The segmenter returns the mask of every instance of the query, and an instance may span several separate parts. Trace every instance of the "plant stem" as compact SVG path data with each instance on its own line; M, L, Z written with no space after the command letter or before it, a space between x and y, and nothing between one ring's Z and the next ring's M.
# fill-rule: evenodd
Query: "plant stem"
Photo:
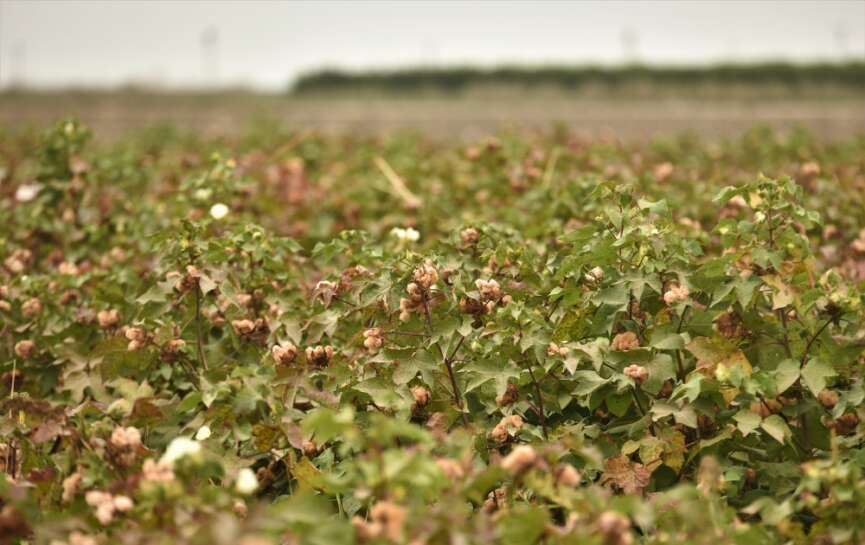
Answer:
M531 362L528 365L528 370L533 383L538 404L538 414L541 425L544 438L548 440L548 432L547 425L542 397L538 382L536 380L533 372Z
M832 322L831 318L825 322L819 329L810 339L806 345L801 360L801 364L804 365L806 361L810 351L812 345L815 341L826 328Z
M201 293L200 286L196 282L195 289L195 312L197 344L197 350L200 362L200 363L205 370L208 370L208 365L205 356L203 346L203 335L201 325Z
M464 342L465 337L461 336L460 340L454 350L450 357L446 356L437 340L435 344L442 359L448 374L452 389L455 404L460 413L464 425L468 426L468 420L463 408L462 400L459 389L452 366L452 359ZM424 291L422 299L424 314L429 336L432 337L432 327L431 316L429 310L427 296Z

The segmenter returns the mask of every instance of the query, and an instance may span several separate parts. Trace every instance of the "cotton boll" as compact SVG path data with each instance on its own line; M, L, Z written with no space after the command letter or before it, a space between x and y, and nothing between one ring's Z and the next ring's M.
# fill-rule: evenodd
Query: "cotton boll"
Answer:
M19 202L28 202L33 200L38 194L41 188L38 184L23 184L18 187L15 194L15 199Z
M258 480L254 472L249 468L242 468L238 474L235 483L235 489L241 494L247 495L253 493L259 486Z
M200 454L201 450L201 444L197 441L184 437L178 437L172 440L160 461L168 465L172 465L178 460L187 456L196 456Z
M217 203L212 206L210 210L210 214L212 218L218 220L222 219L227 216L230 210L229 210L228 206L223 203Z
M208 439L212 434L211 429L206 425L202 425L198 430L195 436L195 440L202 441Z

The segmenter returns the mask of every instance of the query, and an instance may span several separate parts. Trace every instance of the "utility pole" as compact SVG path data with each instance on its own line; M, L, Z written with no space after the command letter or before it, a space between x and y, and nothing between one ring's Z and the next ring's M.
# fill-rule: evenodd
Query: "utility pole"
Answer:
M200 39L203 85L212 87L218 85L219 75L219 32L217 28L213 26L209 26L203 30Z
M624 60L626 64L633 64L638 62L638 37L636 32L630 27L625 27L622 32L620 37Z

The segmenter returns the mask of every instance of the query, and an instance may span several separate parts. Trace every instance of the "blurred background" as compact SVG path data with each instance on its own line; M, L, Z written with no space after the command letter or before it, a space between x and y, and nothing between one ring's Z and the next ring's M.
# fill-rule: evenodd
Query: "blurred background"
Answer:
M546 127L561 122L580 132L641 139L660 133L690 130L710 136L738 132L757 122L782 127L805 126L828 138L862 132L865 125L865 1L700 1L398 2L158 1L0 0L0 124L8 130L47 123L72 112L108 138L136 128L170 121L191 129L225 134L244 129L252 119L268 118L305 128L338 131L414 129L445 137L470 137L506 126Z

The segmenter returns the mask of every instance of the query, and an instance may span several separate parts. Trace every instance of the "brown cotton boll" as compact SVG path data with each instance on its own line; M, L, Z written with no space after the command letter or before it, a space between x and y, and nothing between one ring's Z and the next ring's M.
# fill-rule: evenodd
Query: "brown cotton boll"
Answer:
M378 539L382 534L383 530L381 524L374 522L368 522L356 515L352 517L351 522L357 538L359 542L363 543Z
M78 276L80 273L79 267L75 263L67 261L63 261L57 268L58 273L62 275L69 276Z
M124 334L127 339L131 341L142 341L146 339L146 332L143 328L137 327L129 327L125 330Z
M524 423L522 417L518 415L512 415L504 418L503 417L502 422L514 427L517 430L521 429Z
M115 309L105 309L97 312L97 320L101 329L109 329L115 327L120 321L120 313Z
M468 246L476 244L479 240L480 234L477 229L470 227L465 229L460 232L460 238L464 245Z
M498 406L503 407L509 406L516 402L519 396L518 387L512 383L508 383L506 387L505 392L496 398L496 402Z
M501 463L501 467L512 476L516 476L520 475L535 465L541 459L533 447L529 445L519 445L512 450L509 454L502 459Z
M329 346L322 346L308 347L305 352L307 361L313 365L319 367L324 367L329 363L333 356L333 347Z
M62 501L66 503L70 502L76 495L83 477L81 473L77 471L65 478L62 483Z
M481 315L486 313L487 309L485 305L478 300L468 297L462 296L459 301L459 308L462 313L472 315Z
M662 385L658 395L661 398L669 398L673 391L674 387L672 381L666 380Z
M402 541L407 513L406 509L390 501L379 501L374 505L370 511L370 518L382 528L382 535L391 541L398 542Z
M69 289L71 290L65 290L59 299L59 303L64 306L80 301L80 295L77 291Z
M859 423L859 417L854 413L848 413L841 416L830 423L829 427L835 430L840 435L850 435L854 433Z
M496 301L500 299L502 295L499 283L493 279L487 280L479 279L475 281L475 285L480 293L482 301Z
M716 317L713 324L713 329L726 338L731 339L740 338L745 334L745 330L738 316L735 312L725 312Z
M280 365L287 365L293 362L296 358L298 351L297 346L290 342L274 345L271 350L271 354L275 362Z
M509 434L506 425L499 423L493 427L489 434L490 438L495 442L501 444L505 443L509 438Z
M313 458L318 455L319 451L318 445L312 440L304 440L302 444L302 451L304 455L309 458Z
M635 333L627 330L626 332L620 333L615 336L611 344L611 349L618 351L626 351L640 347L639 339Z
M246 518L248 514L248 508L245 502L240 499L236 499L232 506L232 510L234 514L240 518Z
M637 385L641 385L648 377L648 371L645 367L638 365L634 364L626 367L623 372L627 376L633 380Z
M35 355L36 351L36 346L33 340L23 340L18 342L14 346L14 351L17 356L24 360L31 359Z
M465 470L462 464L455 460L448 458L437 458L435 461L439 468L450 481L458 481L465 476Z
M674 172L674 167L672 163L668 162L664 162L655 165L652 170L653 176L656 182L661 183L666 182Z
M767 399L762 401L755 401L751 403L749 408L751 412L753 412L764 418L778 412L782 408L781 403L773 399Z
M633 541L633 536L631 530L631 523L629 519L623 515L613 511L605 511L598 517L597 524L599 532L603 538L605 545L630 545Z
M110 442L115 448L129 450L137 450L141 445L141 433L136 427L116 427L113 431L110 438Z
M482 148L473 145L466 148L464 153L466 158L470 161L477 161L481 157L482 153Z
M375 327L364 330L363 335L364 339L363 344L370 355L376 354L383 345L382 329Z
M808 161L799 165L799 178L807 180L815 177L820 175L820 164L815 161Z
M43 310L43 306L41 301L38 297L33 297L24 302L21 307L22 314L27 318L32 318L40 314Z
M426 260L423 264L415 269L413 273L413 279L416 284L425 290L429 290L439 279L439 275L437 270L431 260Z
M553 470L553 474L556 484L565 487L575 487L579 485L581 481L581 474L572 465L564 463L562 464L558 464Z
M489 514L496 512L502 506L506 504L507 491L507 487L500 487L490 492L484 502L481 508L482 512Z
M689 289L685 286L680 286L676 284L672 284L669 288L663 295L663 299L667 305L671 306L679 302L687 300L690 294Z
M434 432L440 433L446 431L447 423L447 418L445 412L433 412L429 417L426 422L426 428Z
M430 393L428 389L422 386L416 386L411 389L411 391L417 407L425 407L429 403L430 399Z
M248 319L241 319L239 320L233 320L231 323L232 326L238 334L243 335L249 335L255 331L256 325L252 320Z
M839 399L838 393L832 390L827 389L823 389L818 393L817 398L820 403L824 407L828 409L832 409L837 403Z

